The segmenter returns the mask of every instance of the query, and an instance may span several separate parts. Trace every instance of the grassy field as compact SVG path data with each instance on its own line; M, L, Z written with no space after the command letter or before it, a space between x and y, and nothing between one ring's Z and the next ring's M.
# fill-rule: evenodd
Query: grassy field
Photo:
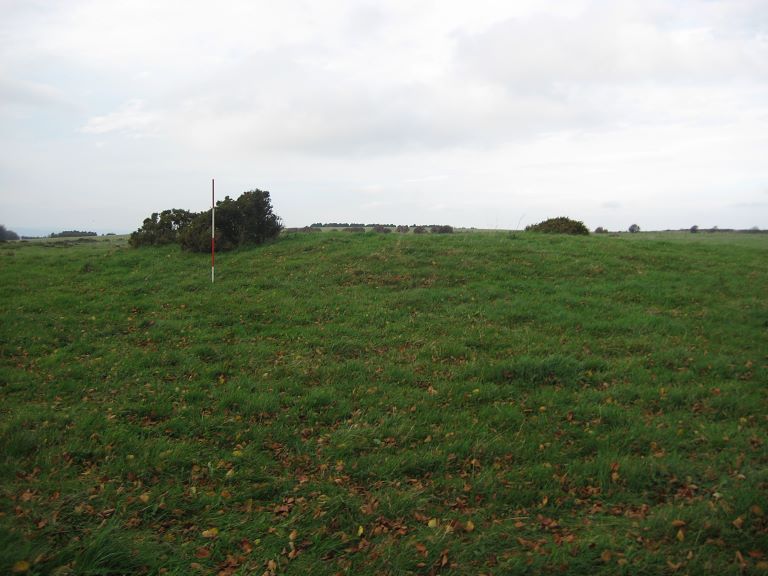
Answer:
M130 250L123 239L13 243L0 246L0 572L35 574L629 574L768 574L768 235L689 234L564 237L502 233L408 236L330 232L290 235L273 244L217 257L217 283L211 286L208 256L183 253L176 247Z

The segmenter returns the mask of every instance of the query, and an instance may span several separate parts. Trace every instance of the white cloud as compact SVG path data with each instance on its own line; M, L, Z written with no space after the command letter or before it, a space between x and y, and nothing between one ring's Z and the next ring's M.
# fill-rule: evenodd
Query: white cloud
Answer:
M159 130L160 117L158 113L147 110L142 100L136 99L128 102L115 111L105 115L91 117L80 130L84 133L100 135L115 132L123 134L129 134L135 137L140 137L154 134Z
M691 205L721 206L736 191L746 204L760 198L768 180L764 159L768 148L768 36L760 23L768 22L768 4L760 0L571 0L556 2L491 0L430 2L397 0L385 3L332 0L321 2L228 0L213 6L208 2L73 0L15 3L0 26L0 99L7 113L0 114L0 149L5 197L44 193L46 177L58 188L84 190L83 178L70 173L72 166L89 172L94 197L114 190L113 204L127 202L117 191L130 190L130 217L151 199L153 209L191 205L183 186L218 175L231 184L230 195L255 186L272 189L277 210L291 225L320 220L319 210L373 217L374 203L383 220L428 220L435 209L458 225L514 225L524 212L529 218L566 213L610 227L647 209L647 219L662 222L656 203L678 206L669 218L685 219ZM42 161L48 168L43 175L31 171ZM745 217L733 207L734 221Z

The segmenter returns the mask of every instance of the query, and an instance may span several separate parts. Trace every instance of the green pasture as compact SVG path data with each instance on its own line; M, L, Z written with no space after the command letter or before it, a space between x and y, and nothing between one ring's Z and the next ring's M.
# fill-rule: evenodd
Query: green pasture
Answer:
M768 574L768 234L630 234L571 237L503 232L409 235L339 232L287 235L263 247L217 255L216 284L210 282L210 256L181 252L177 246L131 249L122 237L0 244L0 573L73 575L150 574L442 574L719 574Z

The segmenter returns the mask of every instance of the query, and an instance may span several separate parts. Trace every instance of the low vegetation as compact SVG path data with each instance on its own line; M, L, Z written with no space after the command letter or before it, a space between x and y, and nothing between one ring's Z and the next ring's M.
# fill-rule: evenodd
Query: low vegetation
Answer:
M213 286L206 255L182 252L173 243L133 251L121 237L87 241L9 243L2 247L0 387L0 572L32 574L666 574L763 574L768 567L767 330L767 235L641 234L579 236L505 233L391 234L286 234L280 241L220 256Z
M566 217L557 217L548 219L537 224L527 226L526 231L554 234L589 235L589 230L583 222L570 219Z
M282 228L281 219L273 211L269 192L257 190L242 193L235 201L228 196L223 200L216 203L215 220L215 239L217 251L227 251L244 246L261 244L268 240L276 238ZM181 209L169 209L152 215L144 220L142 226L130 236L130 244L134 247L179 244L186 250L193 252L208 252L211 248L211 211L194 213Z

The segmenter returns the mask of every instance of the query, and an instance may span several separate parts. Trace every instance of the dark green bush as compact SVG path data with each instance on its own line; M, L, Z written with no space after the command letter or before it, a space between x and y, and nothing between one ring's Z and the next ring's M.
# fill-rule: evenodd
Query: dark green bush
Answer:
M530 225L525 228L526 231L558 234L589 235L589 231L582 221L576 221L566 217L559 217L546 220L534 225Z
M244 193L235 200L228 197L216 203L215 222L216 251L225 251L244 245L259 244L278 235L282 229L281 220L273 212L268 191L253 190ZM211 246L211 211L195 213L177 209L173 209L153 214L145 220L141 228L131 235L130 244L135 247L146 245L158 245L178 242L184 249L195 252L208 252Z
M160 213L153 213L150 217L145 219L141 228L131 234L129 241L131 246L136 247L147 245L160 245L178 242L180 233L191 223L196 216L194 213L181 209L164 210Z

